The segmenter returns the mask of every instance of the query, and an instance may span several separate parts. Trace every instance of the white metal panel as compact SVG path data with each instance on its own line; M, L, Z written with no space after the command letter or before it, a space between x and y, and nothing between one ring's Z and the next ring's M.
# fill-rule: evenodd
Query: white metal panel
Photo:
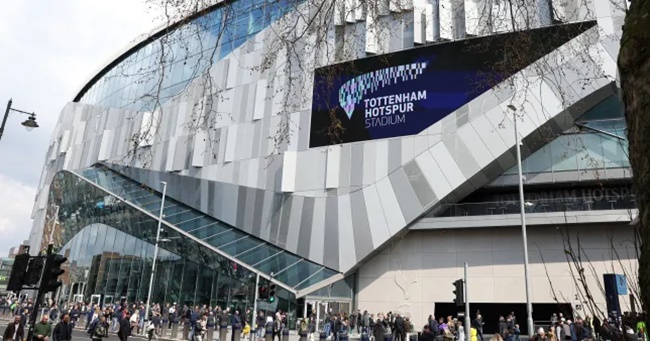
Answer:
M294 192L295 190L296 173L297 165L297 152L291 151L284 152L282 171L281 192Z
M61 153L65 153L68 149L70 140L70 136L71 134L70 130L65 130L62 136L58 152Z
M440 40L440 21L439 0L429 0L428 5L427 3L425 8L426 32L426 42L434 42Z
M381 201L378 195L376 186L372 185L364 188L363 191L364 199L366 207L367 218L371 229L370 238L372 239L373 247L377 247L390 238L390 233Z
M267 88L267 82L266 78L261 80L256 83L255 97L254 112L253 116L253 120L258 120L263 118L264 116L266 100Z
M192 159L191 163L193 167L204 167L205 154L208 136L206 132L200 131L195 134L194 141Z
M405 226L406 222L400 207L398 200L391 183L387 176L376 183L377 192L381 202L387 222L391 236L397 233L402 228Z
M422 44L426 43L426 8L423 6L415 6L414 11L414 42L418 44Z
M177 141L177 137L172 137L168 142L168 148L167 152L165 170L168 171L173 171L174 169L174 162L175 158Z
M467 180L463 175L463 174L455 160L453 158L446 146L441 142L432 147L430 151L434 159L440 168L453 189L457 188Z
M419 155L415 160L431 187L437 198L441 199L448 195L453 190L442 171L433 158L430 152L427 151Z
M349 235L353 230L351 205L350 200L350 195L343 195L338 198L338 222L339 268L343 270L351 268L356 262L355 245L354 238Z
M227 134L225 146L224 158L224 162L232 162L235 158L235 154L237 146L237 141L238 125L232 125L227 128Z
M74 125L75 136L73 144L74 145L82 144L84 140L84 136L86 125L86 121L81 121L83 122L75 122Z
M338 188L340 183L340 166L341 152L341 148L338 144L337 146L332 146L328 148L327 155L326 175L325 188L327 189Z
M110 156L110 153L113 142L114 134L114 130L105 130L103 134L99 152L98 159L99 161L103 161L107 160Z

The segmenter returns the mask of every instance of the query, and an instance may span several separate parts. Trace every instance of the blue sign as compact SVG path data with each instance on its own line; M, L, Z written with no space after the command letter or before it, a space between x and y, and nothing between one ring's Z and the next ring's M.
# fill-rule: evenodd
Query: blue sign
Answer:
M554 26L521 32L510 33L426 46L384 55L323 67L315 71L310 136L310 147L411 135L419 133L532 63L595 25L595 21ZM525 53L521 52L523 42L530 44Z
M628 295L628 292L627 283L625 275L617 275L619 274L615 275L616 281L617 290L619 295Z

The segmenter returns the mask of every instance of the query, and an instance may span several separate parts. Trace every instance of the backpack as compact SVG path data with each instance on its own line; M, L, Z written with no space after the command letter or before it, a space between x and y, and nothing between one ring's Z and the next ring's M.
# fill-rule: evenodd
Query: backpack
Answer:
M93 336L98 338L102 338L106 336L106 330L104 326L100 323L99 322L93 333Z

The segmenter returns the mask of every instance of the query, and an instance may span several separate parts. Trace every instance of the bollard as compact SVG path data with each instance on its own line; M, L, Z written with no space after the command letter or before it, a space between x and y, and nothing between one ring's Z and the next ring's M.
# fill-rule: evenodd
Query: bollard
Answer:
M272 324L270 323L266 326L265 337L265 341L273 341L273 331Z
M221 323L220 327L219 340L222 341L226 341L227 339L228 326L227 323Z
M282 336L281 340L284 341L289 341L289 330L288 328L284 328L282 331Z
M360 341L369 341L369 335L367 333L363 332L361 335L360 339L362 340Z
M241 333L242 329L241 330L241 325L237 325L232 327L232 331L233 335L232 336L232 340L236 341L240 341L241 337Z
M178 320L174 319L176 320L172 321L172 325L171 334L170 333L171 338L177 338L178 334Z
M300 332L299 335L299 341L307 341L308 339L308 333L304 332Z
M189 336L189 327L190 329L189 321L185 320L184 322L183 320L182 338L182 340L188 340Z
M206 332L207 341L211 341L213 340L214 332L214 326L207 326L207 334Z

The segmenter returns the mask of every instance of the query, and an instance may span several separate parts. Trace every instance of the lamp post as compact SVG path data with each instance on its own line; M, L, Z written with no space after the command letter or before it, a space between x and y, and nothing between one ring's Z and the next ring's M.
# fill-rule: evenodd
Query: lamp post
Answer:
M6 122L8 118L9 113L12 111L24 114L29 115L28 119L21 123L28 131L39 127L36 121L35 117L35 113L31 113L16 109L12 108L12 99L10 99L7 104L7 105L0 129L0 139L2 138L4 131Z
M148 293L147 298L145 309L145 314L144 319L147 320L149 316L150 304L152 289L155 273L155 269L159 246L160 236L164 206L166 194L167 182L161 181L163 187L162 196L159 213L155 244L153 260Z
M511 104L507 106L513 113L514 128L515 136L518 172L518 178L521 224L524 253L524 269L525 283L526 299L527 319L528 335L534 335L534 324L532 316L532 308L529 278L529 262L528 255L527 234L525 212L526 203L524 199L523 183L522 164L520 145L521 143L518 132L516 109L516 107Z

